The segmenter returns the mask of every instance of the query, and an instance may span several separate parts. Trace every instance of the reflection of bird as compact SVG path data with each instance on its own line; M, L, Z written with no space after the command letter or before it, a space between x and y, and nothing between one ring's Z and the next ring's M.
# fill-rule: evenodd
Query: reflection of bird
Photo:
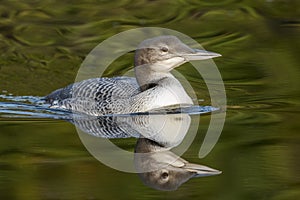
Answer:
M135 150L135 164L138 172L142 172L139 175L142 181L147 185L153 188L161 190L175 190L182 184L187 181L191 178L196 177L202 177L207 176L216 175L221 173L221 171L210 168L206 166L191 163L179 157L170 151L165 150L165 148L157 143L148 139L144 138L140 138L137 143Z
M141 43L135 53L134 67L136 78L125 77L105 78L98 78L85 80L55 91L45 97L46 101L51 104L52 107L56 107L84 113L91 115L116 114L126 113L143 112L162 107L178 105L189 105L193 104L191 98L189 97L180 83L170 72L173 69L190 60L202 60L220 56L220 54L191 48L180 41L177 37L171 36L161 36L148 39Z
M99 117L91 116L85 116L83 117L79 115L77 119L75 114L72 119L69 119L70 122L76 125L76 127L85 132L91 135L98 137L109 138L113 138L144 137L155 141L161 145L166 149L172 148L180 144L184 138L189 129L191 120L190 116L188 114L180 113L178 114L167 114L133 115L128 115L98 116Z

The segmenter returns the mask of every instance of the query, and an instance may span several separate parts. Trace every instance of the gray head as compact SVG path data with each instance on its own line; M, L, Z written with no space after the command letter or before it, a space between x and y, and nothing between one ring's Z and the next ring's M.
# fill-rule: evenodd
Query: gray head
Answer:
M216 175L221 173L221 171L213 169L203 165L194 164L187 161L179 157L175 154L170 151L165 150L158 144L148 139L140 138L138 141L135 149L136 153L147 153L148 154L138 155L135 156L135 163L137 170L142 171L149 171L147 172L139 173L139 177L140 177L144 184L155 189L168 191L175 190L185 182L192 178ZM159 149L161 151L156 151Z
M216 53L197 49L193 49L181 42L177 37L173 36L160 36L145 40L141 42L136 51L135 56L135 66L147 64L158 64L167 67L158 70L168 72L174 68L182 64L191 60L203 60L221 56L221 55Z
M141 42L137 49L135 53L135 71L137 80L140 86L145 85L165 77L169 75L171 70L189 61L194 60L203 60L221 56L220 54L215 53L203 50L193 49L188 46L182 42L175 36L160 36L145 40Z

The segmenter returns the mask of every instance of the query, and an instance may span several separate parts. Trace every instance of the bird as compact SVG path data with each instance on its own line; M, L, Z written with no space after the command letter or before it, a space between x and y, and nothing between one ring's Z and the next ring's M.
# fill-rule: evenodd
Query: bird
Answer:
M158 143L147 138L139 138L136 145L135 149L135 153L134 160L137 171L140 172L138 175L144 184L150 187L158 190L171 191L178 189L178 187L192 178L209 176L221 174L222 172L204 165L194 164L196 163L191 163L181 158Z
M50 104L50 108L54 108L65 109L73 112L82 113L93 116L98 116L110 114L122 114L146 112L165 107L188 106L193 105L193 101L187 93L181 84L171 73L173 69L178 67L183 64L192 60L203 60L221 56L220 54L204 50L194 49L185 44L175 36L169 35L163 35L144 40L140 43L135 51L134 60L134 67L135 77L114 77L110 78L106 77L97 78L93 78L74 83L60 89L56 90L44 97L46 103Z

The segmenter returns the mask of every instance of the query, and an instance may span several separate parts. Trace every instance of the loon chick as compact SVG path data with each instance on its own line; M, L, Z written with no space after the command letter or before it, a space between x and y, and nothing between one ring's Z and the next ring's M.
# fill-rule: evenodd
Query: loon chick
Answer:
M138 174L140 178L144 184L155 189L168 191L175 190L185 182L192 178L210 176L221 174L222 172L218 170L202 165L191 163L181 158L172 152L168 150L159 144L151 140L144 138L139 138L136 145L135 150L135 158L134 160L136 168L140 173Z
M145 112L163 107L182 105L182 106L193 105L192 101L180 83L169 71L191 60L202 60L220 56L220 54L191 48L184 44L176 36L159 36L142 41L135 52L134 69L136 78L130 77L96 78L86 80L72 84L64 88L55 91L45 97L46 102L50 103L51 107L61 108L90 115L97 116L108 114L124 114L140 112Z

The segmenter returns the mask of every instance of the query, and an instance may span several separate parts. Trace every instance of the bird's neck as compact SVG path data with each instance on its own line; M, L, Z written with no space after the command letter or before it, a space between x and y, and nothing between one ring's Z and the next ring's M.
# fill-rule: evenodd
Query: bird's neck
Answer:
M149 64L145 65L143 65L135 66L135 75L138 83L142 91L144 91L148 89L156 86L159 84L161 84L161 81L167 79L175 79L175 77L169 72L160 71L156 71L152 70L155 66L155 64L150 64L152 65L150 68Z
M152 67L146 66L139 66L135 68L136 78L142 92L145 92L152 88L155 90L151 90L153 97L149 105L153 106L148 109L153 109L161 107L176 105L192 105L193 102L179 81L169 72L157 71L152 70L153 66Z

